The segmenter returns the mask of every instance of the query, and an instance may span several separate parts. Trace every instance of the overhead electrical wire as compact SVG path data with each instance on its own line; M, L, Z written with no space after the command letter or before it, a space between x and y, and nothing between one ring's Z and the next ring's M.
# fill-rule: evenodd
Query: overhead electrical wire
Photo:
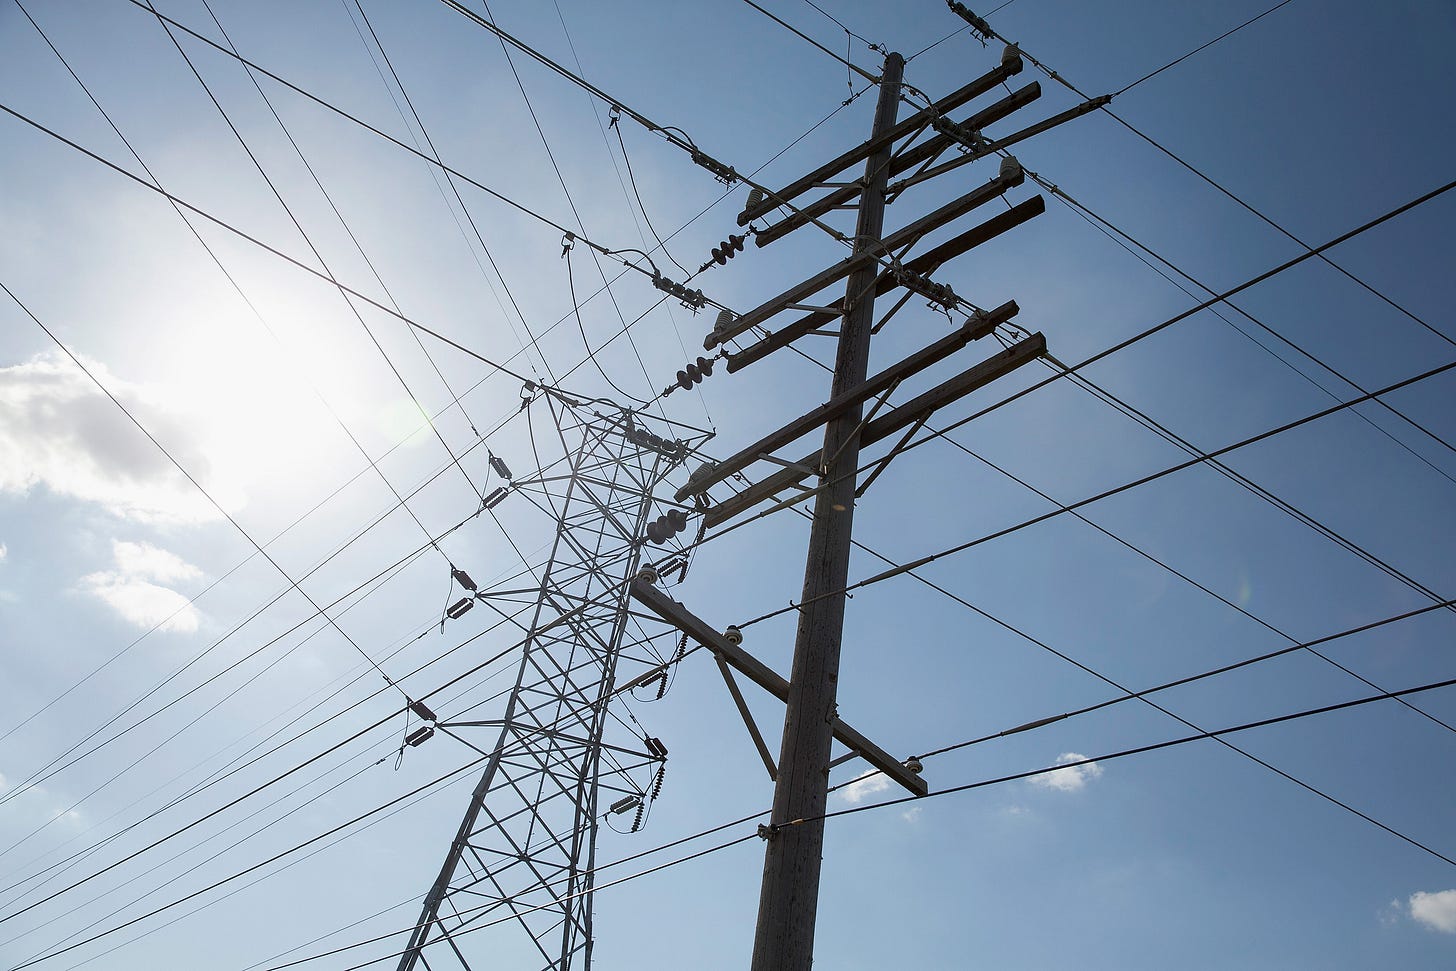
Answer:
M1374 703L1456 686L1455 678L1387 692L1212 730L1199 730L1194 734L1038 769L941 789L924 796L901 797L827 812L822 816L793 820L778 826L797 825L807 822L840 817L870 810L903 804L910 801L950 795L1096 763L1101 763L1209 739L1222 742L1224 736L1359 707ZM1448 864L1456 865L1456 860L1425 843L1392 828L1328 794L1305 785L1311 791L1416 848Z
M254 152L169 26L149 0L145 0L166 35L231 132L278 203L317 261L328 281L337 287L337 291L418 412L427 414L418 397L345 290L337 285L337 279L324 256ZM276 111L253 74L248 71L248 76L272 116L367 265L400 319L405 317L375 267L290 131ZM479 500L483 498L483 492L473 481L438 428L432 422L429 427ZM414 328L407 328L433 366L433 361ZM429 531L406 504L406 509L424 534L428 536ZM399 499L399 494L381 471L381 477ZM219 23L217 24L231 48L233 43ZM217 23L210 5L204 0L204 4ZM357 440L350 434L351 440L363 451ZM445 381L447 393L453 393Z
M89 88L76 72L25 7L21 0L15 0L17 6L27 19L62 65L81 88L91 102L95 106L107 123L148 175L154 182L158 181L155 175L138 153L132 144L119 129L110 115L101 105ZM236 279L222 263L212 248L196 229L186 215L176 203L172 202L173 207L193 235L199 242L244 302L274 338L278 339L261 315L253 303L242 290ZM319 396L322 402L369 463L370 467L383 476L378 467L377 462L365 453L357 440L342 422L338 415L321 395L315 386L314 393ZM12 728L4 734L7 736L16 729ZM209 585L208 590L212 588L219 580Z
M361 0L354 0L354 5L386 65L395 84L409 109L410 114L429 148L431 159L436 166L431 168L432 174L436 167L442 172L460 209L465 215L475 237L501 284L536 353L553 384L557 381L540 349L537 337L532 331L515 297L514 293L504 277L456 183L453 171L444 165L442 158L420 115L416 108L363 7ZM349 0L341 0L347 13Z
M743 0L750 6L814 47L840 63L865 80L875 84L880 84L880 77L856 65L846 58L837 54L752 0ZM849 28L844 28L847 33Z
M1255 729L1362 706L1376 702L1456 686L1456 678L1213 730L1091 757L936 790L925 795L906 796L829 811L819 816L790 820L764 827L770 832L813 821L825 820L947 796L1150 752ZM595 885L590 892L595 893L765 835L761 830L617 880ZM412 926L285 963L271 965L263 971L282 971L383 941L410 932ZM770 811L765 810L594 869L593 873L760 818ZM1456 865L1456 861L1423 843L1352 810L1383 830L1445 862ZM517 917L513 914L453 932L454 936L474 933ZM400 957L404 952L395 952L340 970L353 971ZM548 903L523 906L521 910L537 910L558 905L579 894L556 897Z
M1423 328L1456 348L1456 340L1431 324L1375 287L1323 254L1325 247L1312 248L1311 245L1225 186L1114 112L1110 107L1103 105L1099 109L1133 134L1266 224L1310 253L1320 256L1321 261ZM1025 58L1049 78L1085 100L1089 97L1075 85L1028 53L1023 46L1017 44L1018 49ZM990 35L1007 44L1013 43L991 28ZM1257 20L1285 4L1281 2L1253 20ZM1230 31L1214 40L1221 40L1235 31ZM1250 20L1234 30L1241 29L1254 21Z
M1154 693L1194 683L1281 657L1438 611L1456 604L1456 600L1447 600L1376 620L1221 666L1065 712L1039 717L1009 729L933 749L916 757L922 759L954 751L1054 724L1107 708ZM1393 699L1410 706L1403 695L1392 695Z
M827 595L833 596L886 580L901 573L1049 520L1068 512L1141 486L1255 443L1266 440L1293 429L1347 409L1377 396L1390 393L1456 370L1456 359L1371 393L1354 398L1212 451L1202 453L1190 459L1013 525L917 559L902 567L864 579ZM738 625L747 626L799 608L801 604L776 610ZM1441 602L1445 599L1409 577L1406 582L1433 600ZM719 535L760 518L761 513L713 535ZM920 442L934 440L934 435Z
M165 194L165 192L162 193Z
M621 127L618 123L620 116L616 110L609 109L611 117L610 127L616 131L623 161L638 205L635 209L627 195L627 185L607 134L607 126L603 125L598 106L598 100L588 92L583 93L590 106L608 156L611 160L628 211L631 215L640 241L650 257L652 252L660 251L686 274L690 273L668 250L664 241L651 221L641 197L626 149ZM579 75L585 77L585 71L559 1L552 0L565 39ZM677 342L685 360L690 356L671 305L667 303L667 312ZM709 426L713 423L707 400L699 387L697 397ZM641 228L644 221L655 240L657 246L649 247ZM621 279L619 272L613 279ZM639 209L642 219L638 219Z
M78 943L45 954L10 970L15 971L52 958L116 932L255 871L350 827L485 761L494 754L494 750L426 784L391 800L269 858L165 905ZM85 884L148 851L154 849L275 784L379 727L393 718L392 714L356 732L347 738L188 824L82 879L29 904L22 909L0 917L0 925ZM458 684L498 658L492 658L420 696L419 700L426 701L448 688ZM533 634L565 622L569 617L585 610L589 604L581 604L537 629ZM569 717L580 717L581 711L572 709L557 718L553 725ZM517 642L506 651L518 650L524 642ZM601 702L594 700L588 704L593 708Z
M290 589L299 592L317 612L321 610L313 599L241 525L233 516L224 509L208 491L94 374L1 280L0 287L17 305L97 387L200 493L268 562L290 585ZM389 677L357 643L334 622L334 629L389 681Z
M1113 93L1114 98L1145 82L1219 42L1253 24L1288 4L1292 0L1281 0L1260 13L1154 70L1147 73Z

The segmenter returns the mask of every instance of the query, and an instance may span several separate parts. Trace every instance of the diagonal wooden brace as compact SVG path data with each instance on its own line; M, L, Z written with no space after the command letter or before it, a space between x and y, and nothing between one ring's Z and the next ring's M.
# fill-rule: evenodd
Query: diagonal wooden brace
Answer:
M648 609L718 655L723 661L782 701L788 701L789 682L720 633L661 591L639 579L634 579L629 588L630 596ZM929 787L922 778L860 733L842 721L835 721L833 733L836 739L862 756L872 766L915 795L926 795Z

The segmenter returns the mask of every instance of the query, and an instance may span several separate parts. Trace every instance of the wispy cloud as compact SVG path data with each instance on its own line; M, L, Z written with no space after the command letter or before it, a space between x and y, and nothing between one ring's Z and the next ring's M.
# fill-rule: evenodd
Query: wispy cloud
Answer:
M1067 752L1060 755L1054 764L1068 767L1032 777L1028 781L1034 785L1046 789L1067 792L1079 791L1101 775L1103 771L1099 763L1086 761L1087 757L1079 753ZM1085 762L1079 766L1071 763Z
M66 359L40 357L0 371L0 492L24 494L39 486L57 494L95 503L118 515L142 521L195 522L217 518L216 510L78 367ZM154 390L118 379L99 363L87 361L87 366L187 469L207 482L211 469L195 424Z
M0 562L2 562L8 557L8 547L2 542L0 542Z
M876 769L870 769L858 776L844 787L835 793L836 797L849 804L859 804L876 794L887 790L891 786L888 777Z
M1408 906L1411 918L1429 929L1443 933L1456 934L1456 888L1442 891L1432 892L1417 891L1409 897Z
M92 573L81 579L83 588L116 611L123 619L144 630L157 626L162 630L189 633L199 627L200 614L189 602L189 598L163 584L200 578L201 571L174 554L146 543L135 543L117 540L112 542L116 569Z

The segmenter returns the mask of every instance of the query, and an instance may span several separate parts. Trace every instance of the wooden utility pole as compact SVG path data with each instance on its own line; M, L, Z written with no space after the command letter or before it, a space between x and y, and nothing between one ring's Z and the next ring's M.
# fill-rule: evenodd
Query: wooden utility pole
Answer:
M820 472L826 485L815 504L787 706L753 952L752 971L809 971L812 963L831 749L837 717L836 699L858 462L862 404L856 404L827 424ZM868 259L848 277L831 397L836 397L860 386L866 380L878 265ZM880 247L892 140L888 140L867 159L854 246L855 254ZM879 138L895 126L905 59L892 52L885 59L871 140ZM807 821L798 825L783 825L799 818Z

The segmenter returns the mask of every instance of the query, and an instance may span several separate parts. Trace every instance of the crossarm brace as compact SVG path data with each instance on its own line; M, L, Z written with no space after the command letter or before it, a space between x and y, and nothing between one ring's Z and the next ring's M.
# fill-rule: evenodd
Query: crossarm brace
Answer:
M639 579L634 579L629 587L630 596L657 615L721 657L726 663L782 701L787 702L789 687L788 681L738 646L733 644L704 621L654 587ZM929 790L924 780L867 738L842 721L835 721L833 732L835 738L864 757L869 764L915 795L925 795Z

